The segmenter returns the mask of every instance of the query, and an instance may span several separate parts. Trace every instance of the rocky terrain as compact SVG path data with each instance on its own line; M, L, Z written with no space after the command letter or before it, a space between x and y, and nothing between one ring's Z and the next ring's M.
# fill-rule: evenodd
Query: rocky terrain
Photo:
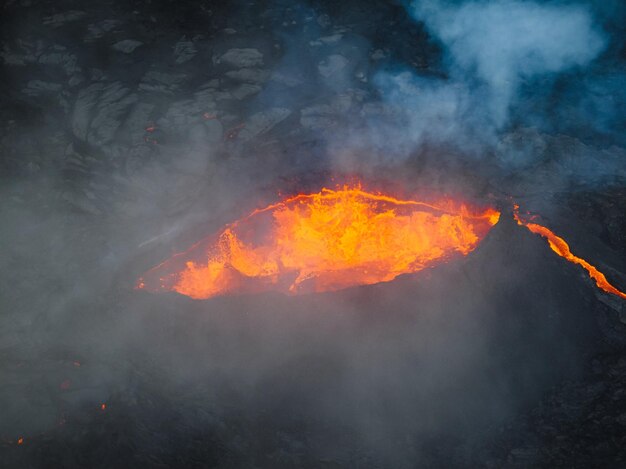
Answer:
M445 266L442 276L467 293L442 299L405 279L397 286L376 286L319 301L263 297L258 300L215 300L203 305L175 297L137 297L131 286L139 273L242 214L276 199L276 195L332 184L335 176L389 181L424 192L437 191L492 203L508 211L513 201L545 218L579 255L592 260L615 285L626 291L626 152L622 124L589 130L578 108L564 108L560 126L512 124L477 158L454 146L406 143L401 136L413 116L387 98L375 78L380 70L408 69L420 76L446 79L448 71L443 47L399 3L350 1L141 1L9 0L0 7L0 324L0 467L625 467L626 452L626 302L596 290L581 270L551 255L540 241L506 226L463 267ZM407 371L425 352L416 345L396 352L392 333L431 324L425 316L439 308L459 313L449 317L483 337L460 312L473 312L487 326L485 370L471 360L455 368L470 390L466 411L462 391L425 365L433 384L422 393ZM446 423L437 428L438 411L423 403L442 389L453 397ZM481 422L475 403L483 392L502 405ZM391 365L375 361L358 337L361 330ZM502 390L486 390L459 371L464 367ZM601 60L623 64L623 45L607 51ZM461 331L442 334L471 356ZM417 320L414 305L403 300L421 294L427 304ZM604 27L619 38L623 23L606 16ZM339 322L313 319L317 308L340 316ZM389 326L371 318L376 311L392 312ZM357 355L373 361L372 370L353 366ZM326 401L328 390L339 393L340 410ZM353 398L355 382L372 391ZM440 350L431 358L441 364L450 357ZM478 271L500 278L490 286ZM286 310L304 308L292 323ZM407 94L419 101L421 90L408 88ZM432 291L446 292L435 278ZM508 259L515 274L503 274ZM559 88L567 102L567 82ZM347 372L355 381L342 382Z

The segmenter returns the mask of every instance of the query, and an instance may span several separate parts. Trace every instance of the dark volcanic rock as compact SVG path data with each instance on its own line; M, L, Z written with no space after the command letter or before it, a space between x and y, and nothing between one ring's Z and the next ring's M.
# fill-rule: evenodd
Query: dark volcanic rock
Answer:
M252 210L277 201L277 194L311 191L361 176L366 184L411 196L440 194L508 209L515 201L568 241L573 252L593 262L620 290L626 290L626 169L624 148L611 140L610 130L568 132L565 123L549 131L513 123L485 153L428 145L402 147L398 141L408 132L406 103L386 99L376 73L400 70L452 82L442 45L397 2L311 0L303 3L177 0L78 2L74 0L9 0L0 6L0 407L0 466L14 468L65 467L259 467L266 468L545 467L626 467L626 303L597 289L583 270L552 253L544 240L516 225L508 213L470 256L392 282L327 294L287 297L273 294L194 301L174 294L148 295L131 289L140 273ZM609 49L594 67L621 60ZM572 103L574 115L596 105L592 102ZM605 111L620 104L618 86ZM584 80L573 69L569 78L578 87ZM406 96L419 97L425 90L415 86ZM425 113L436 124L441 115ZM565 92L557 79L554 93Z

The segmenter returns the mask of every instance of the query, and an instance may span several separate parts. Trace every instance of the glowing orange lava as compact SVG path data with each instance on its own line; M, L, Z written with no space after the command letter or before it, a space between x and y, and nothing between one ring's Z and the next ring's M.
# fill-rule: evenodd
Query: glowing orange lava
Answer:
M455 255L468 255L499 219L500 213L492 208L480 210L465 204L449 200L442 200L432 203L398 199L387 195L370 193L358 187L345 186L337 190L325 189L318 193L298 195L253 212L248 216L225 227L218 235L201 241L186 252L176 255L147 272L137 283L137 288L153 291L174 291L195 299L203 299L231 293L246 293L273 290L291 293L332 291L354 286L390 281L401 274L416 272L444 261Z
M626 293L622 292L608 282L604 274L588 262L572 253L566 241L544 226L531 222L522 219L518 212L518 206L516 206L514 216L518 224L525 227L532 232L546 238L551 249L560 256L573 263L582 266L589 274L599 288L605 291L626 299Z

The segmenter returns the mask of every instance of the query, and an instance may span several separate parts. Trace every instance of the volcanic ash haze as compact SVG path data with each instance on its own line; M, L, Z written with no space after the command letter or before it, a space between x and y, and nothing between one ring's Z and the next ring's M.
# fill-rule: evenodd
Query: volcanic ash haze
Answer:
M619 299L598 291L583 269L554 254L541 237L518 225L508 211L513 199L569 243L571 252L595 266L615 288L625 291L624 194L626 167L624 128L623 2L411 2L327 1L207 2L203 1L99 2L14 0L0 6L0 85L0 340L0 461L9 467L349 467L478 467L486 461L505 468L509 457L528 457L519 464L572 467L581 462L607 464L606 454L620 447L604 428L588 427L600 415L615 423L623 403L615 383L621 368L596 373L593 387L585 374L592 357L619 357L624 343ZM397 199L446 197L503 211L500 219L465 256L382 283L294 296L271 291L197 301L175 293L134 291L135 280L153 266L223 228L237 218L292 194L315 193L347 174L395 183ZM561 407L555 397L534 413L557 429L547 437L549 426L519 424L552 388L571 389L578 378L585 400ZM557 409L580 408L580 415L564 411L576 432L561 425ZM554 452L533 445L535 441L553 441ZM603 402L603 388L616 405L590 407ZM298 277L294 270L282 286L286 292ZM531 447L508 452L522 441Z

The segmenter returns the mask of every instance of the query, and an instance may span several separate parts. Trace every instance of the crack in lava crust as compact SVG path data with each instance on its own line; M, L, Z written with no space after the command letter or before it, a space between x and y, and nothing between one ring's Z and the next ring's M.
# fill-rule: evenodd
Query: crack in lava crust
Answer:
M573 254L567 242L546 227L523 218L519 213L519 206L515 205L514 217L518 225L526 227L530 231L546 239L551 250L568 261L572 263L580 266L586 270L590 278L596 283L597 287L606 292L617 296L626 300L626 294L618 289L609 282L604 274L591 264L585 260ZM536 218L536 216L531 216L531 219Z

